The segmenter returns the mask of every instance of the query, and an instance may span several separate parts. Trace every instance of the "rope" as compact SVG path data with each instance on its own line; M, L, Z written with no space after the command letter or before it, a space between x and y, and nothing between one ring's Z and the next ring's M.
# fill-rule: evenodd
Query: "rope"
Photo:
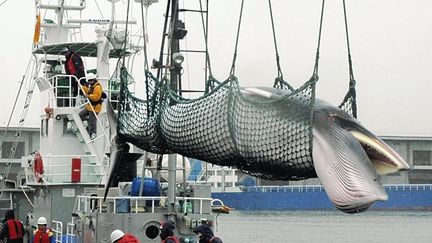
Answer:
M129 18L130 1L131 0L128 0L127 3L127 9L126 20L125 35L125 39L123 45L122 50L125 50L126 49L128 32ZM123 55L123 64L124 66L125 62L126 55Z
M177 18L178 20L179 6L177 1L176 4L177 5L172 5L171 18L170 29L169 33L171 33L172 38L174 38L173 35L175 28ZM168 43L168 55L166 55L166 62L164 63L168 64L173 65L172 62L172 46L170 46L174 43L170 41ZM166 65L164 70L165 70L164 76L165 74L167 77L169 70L169 65ZM171 79L169 79L169 82L171 86ZM176 84L177 90L178 91L179 90L177 85Z
M355 87L356 83L353 72L352 61L350 47L349 39L348 24L347 17L345 0L343 0L344 20L345 25L345 29L347 48L348 55L349 73L349 89L342 102L339 106L341 108L345 107L349 104L351 108L352 116L357 119L357 111L356 92Z
M142 26L142 30L144 41L144 69L149 69L148 63L147 46L147 34L146 29L147 23L146 18L147 20L147 10L146 8L146 13L144 16L144 7L143 0L141 0L141 14Z
M345 25L346 38L347 46L348 55L349 69L350 80L354 80L353 70L352 67L352 63L350 47L349 38L348 27L347 18L346 9L345 0L343 0L344 19Z
M16 106L21 93L22 88L25 80L25 74L22 78L21 83L20 81L20 86L17 93L12 110L9 117L8 122L4 131L1 141L0 145L3 144L5 138L7 134L8 130L9 129L12 118L15 111ZM30 64L30 60L28 63L27 69L29 69Z
M270 14L272 27L273 37L275 50L276 60L278 71L278 79L284 80L283 79L283 74L280 65L280 57L278 52L276 35L274 23L273 13L272 9L271 0L268 0Z
M165 47L165 37L168 24L169 13L171 1L167 1L167 6L165 14L164 29L163 29L161 46L160 49L159 58L158 62L162 64L164 45ZM156 77L157 79L162 81L161 72L161 68L158 68Z
M240 11L240 13L238 25L237 31L236 42L234 51L233 60L230 73L230 76L234 76L235 72L235 65L237 54L238 43L240 30L242 17L243 12L244 0L242 0Z
M6 0L4 0L1 4L0 2L0 6L1 6L8 1Z
M101 10L97 0L95 0L96 5L98 9L99 13L100 14L103 19L104 17L103 12Z
M319 33L317 47L315 62L313 73L314 75L318 75L318 71L319 57L319 53L321 37L323 21L324 9L325 4L325 0L323 0L322 3L321 11L320 22Z
M144 38L144 62L144 67L145 83L146 87L145 92L146 90L146 97L148 101L150 99L149 88L149 82L148 77L145 72L145 70L149 70L147 52L147 42L146 37L147 39L146 30L146 22L144 16L144 7L143 0L141 0L141 13L142 27L142 31ZM146 103L147 109L147 114L149 117L150 113L149 104L148 102ZM146 15L147 17L147 13L146 11Z
M208 0L207 1L207 13L206 17L207 21L205 22L204 20L202 4L202 1L200 0L199 3L200 5L201 19L203 30L205 43L206 53L206 71L208 68L209 74L210 78L211 77L213 76L211 67L209 51L208 50L208 24L207 27L205 23L208 23L208 8L209 10L208 4ZM207 92L207 88L206 86L206 90Z

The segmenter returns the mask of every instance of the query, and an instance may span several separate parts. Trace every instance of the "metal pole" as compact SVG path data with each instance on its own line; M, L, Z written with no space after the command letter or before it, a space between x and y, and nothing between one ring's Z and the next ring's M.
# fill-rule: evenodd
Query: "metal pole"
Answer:
M173 214L175 213L175 207L176 185L176 155L171 153L168 157L168 176L169 174L168 181L168 213ZM178 21L178 0L172 0L171 9L171 19L172 23L171 24L174 28L171 29L171 31L174 31L176 22ZM178 85L178 74L175 69L171 69L170 78L170 88L176 92ZM171 66L174 63L172 59L172 54L179 51L179 41L175 38L173 34L171 36L171 52L170 50L171 58L170 62Z
M168 155L168 213L172 214L175 213L175 204L176 184L176 154L172 154Z
M221 180L222 187L222 192L225 192L225 167L223 166L221 167L222 179L221 177L222 181Z
M142 170L141 176L141 180L140 184L139 193L138 195L140 196L144 196L143 194L143 190L145 174L146 167L147 167L146 163L148 158L148 153L146 150L144 153L144 160Z

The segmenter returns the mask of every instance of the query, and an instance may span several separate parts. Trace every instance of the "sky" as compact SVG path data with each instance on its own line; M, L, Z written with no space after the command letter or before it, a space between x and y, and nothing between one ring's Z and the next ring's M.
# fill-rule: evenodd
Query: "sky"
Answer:
M357 84L358 119L366 127L378 135L403 135L432 137L432 100L431 96L432 78L430 71L432 64L432 17L430 13L432 2L425 0L404 1L400 0L365 0L361 1L346 1L347 7L351 50L354 73ZM284 79L296 87L301 86L312 74L317 43L321 1L313 0L272 0L278 47ZM0 65L2 72L2 87L0 91L0 106L2 110L0 117L0 126L6 126L23 75L31 55L31 43L34 29L35 13L33 1L17 1L9 0L0 7L0 27L3 32L0 41ZM242 86L271 86L277 74L275 53L267 0L246 0L244 6L236 66L236 74ZM348 66L342 0L326 0L320 53L319 78L316 96L336 105L341 102L348 88ZM210 0L209 19L209 51L214 76L220 80L227 79L232 61L241 0ZM148 8L149 59L157 57L160 44L166 0L161 0ZM187 41L183 41L181 45L187 45L189 49L204 49L200 19L198 14L180 15L185 21L188 30ZM44 105L40 103L39 92L36 88L25 126L38 126L40 114ZM190 71L191 75L183 75L184 87L191 88L203 88L204 79ZM137 67L133 68L136 73L137 88L142 90L142 54L136 58ZM22 112L25 93L23 91L11 125L16 125ZM100 18L99 12L95 6L94 1L87 1L89 13L83 17ZM204 63L203 57L188 56L192 60L183 64L186 72L201 65L191 61L198 58ZM86 40L94 41L94 26L86 26L83 32ZM109 18L110 7L104 0L98 0L101 10L105 12L104 17ZM132 16L140 22L140 18L138 5L134 4ZM198 0L187 2L195 6L184 6L198 9ZM119 7L118 12L126 13Z

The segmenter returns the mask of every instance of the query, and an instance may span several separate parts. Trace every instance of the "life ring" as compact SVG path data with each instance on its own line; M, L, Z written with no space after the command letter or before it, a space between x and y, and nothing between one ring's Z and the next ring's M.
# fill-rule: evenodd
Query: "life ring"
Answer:
M35 152L34 157L33 169L36 181L36 182L41 183L43 182L43 172L44 174L43 162L42 158L39 152Z

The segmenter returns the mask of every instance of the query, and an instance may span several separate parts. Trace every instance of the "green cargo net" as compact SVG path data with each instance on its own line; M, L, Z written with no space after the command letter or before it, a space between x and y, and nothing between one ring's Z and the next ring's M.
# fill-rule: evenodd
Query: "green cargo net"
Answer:
M246 173L266 179L281 180L299 180L316 176L312 161L312 140L311 113L314 99L316 75L299 89L282 93L277 98L269 100L258 96L248 95L239 87L237 79L233 77L221 83L210 92L197 99L187 99L179 96L165 85L161 85L150 73L146 72L152 92L150 100L142 100L135 97L130 93L126 84L129 74L123 68L119 112L118 133L123 140L130 142L144 150L155 153L177 153L189 157L198 159L222 166L234 166Z

